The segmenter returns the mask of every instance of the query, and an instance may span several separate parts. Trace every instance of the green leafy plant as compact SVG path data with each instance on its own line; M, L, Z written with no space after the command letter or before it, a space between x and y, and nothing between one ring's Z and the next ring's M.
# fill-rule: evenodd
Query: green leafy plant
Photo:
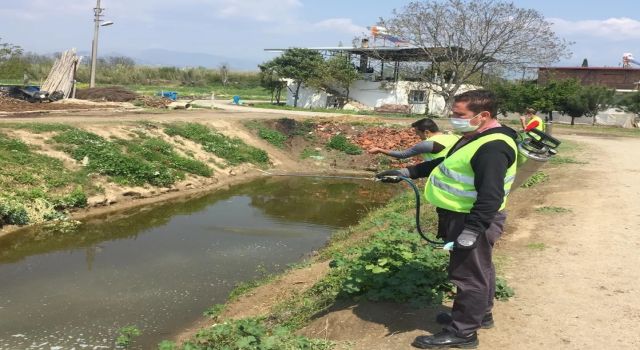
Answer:
M78 186L70 193L56 201L56 205L65 208L81 208L86 207L88 203L88 199L86 194L83 190L81 186Z
M496 286L495 299L503 301L507 300L515 295L515 291L508 285L507 281L503 278L498 277L496 280Z
M223 159L231 165L235 165L247 162L257 164L267 164L269 160L267 153L263 150L248 145L238 138L231 138L212 130L205 126L195 123L174 123L166 126L164 132L170 136L180 136L195 142L201 144L204 150L211 153Z
M134 338L141 335L141 331L135 326L131 325L129 326L123 327L118 330L118 335L116 339L115 344L119 347L128 347L132 342Z
M389 300L399 302L412 302L421 305L439 303L449 294L453 291L452 286L448 281L447 273L448 255L440 251L435 250L421 243L417 235L396 228L385 230L375 235L372 241L364 247L353 248L349 251L349 255L337 255L331 263L331 267L346 270L339 272L346 275L340 289L340 295L363 296L367 299L376 301L381 300Z
M239 349L264 350L327 350L333 347L332 343L328 341L317 339L311 339L304 337L295 335L291 330L286 327L278 326L270 327L262 318L248 318L244 319L228 321L202 330L196 334L195 339L184 344L182 349L199 349L216 350Z
M358 155L362 153L362 151L356 144L351 143L344 135L340 134L332 137L327 145L330 148L341 151L347 154L352 155Z
M203 315L211 318L212 319L216 319L225 309L226 305L224 304L216 304L204 311Z

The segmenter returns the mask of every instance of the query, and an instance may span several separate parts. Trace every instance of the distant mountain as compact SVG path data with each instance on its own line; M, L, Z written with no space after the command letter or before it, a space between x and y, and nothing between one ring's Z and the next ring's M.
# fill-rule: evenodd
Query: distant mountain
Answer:
M229 65L232 70L258 70L257 66L259 62L248 59L241 59L202 53L194 53L173 51L162 49L145 49L131 56L137 63L145 65L160 66L193 67L200 66L210 68L217 68L220 64L225 63Z

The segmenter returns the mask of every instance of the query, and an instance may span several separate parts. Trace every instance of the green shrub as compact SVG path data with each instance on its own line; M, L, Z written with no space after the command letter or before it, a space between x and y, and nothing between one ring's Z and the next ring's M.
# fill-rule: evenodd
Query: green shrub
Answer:
M5 224L20 225L25 225L29 223L29 217L26 209L24 205L13 200L4 199L0 199L0 226Z
M72 192L58 200L55 205L65 208L82 208L86 207L88 203L88 199L86 194L83 190L82 187L78 186Z
M235 165L247 162L257 164L266 164L270 161L266 152L257 148L248 145L238 138L231 138L212 130L205 126L195 123L175 123L167 126L164 131L168 136L180 136L195 142L201 144L204 150L213 154L223 159L231 165Z
M343 135L339 134L332 137L327 145L330 148L341 151L347 154L352 155L358 155L362 153L362 150L356 145L352 143Z

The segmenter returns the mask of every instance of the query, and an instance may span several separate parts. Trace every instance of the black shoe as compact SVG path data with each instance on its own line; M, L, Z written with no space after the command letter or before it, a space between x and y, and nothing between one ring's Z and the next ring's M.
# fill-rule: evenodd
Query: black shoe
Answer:
M451 314L452 313L444 312L440 312L436 317L436 322L439 324L444 325L448 325L452 323L453 321ZM492 313L487 313L483 318L482 322L481 323L481 328L484 329L489 329L493 328L495 324L492 315Z
M476 332L474 332L470 335L466 337L459 337L453 332L445 330L437 334L430 336L419 336L413 341L411 345L418 348L425 349L452 348L456 348L473 349L477 347L479 343Z

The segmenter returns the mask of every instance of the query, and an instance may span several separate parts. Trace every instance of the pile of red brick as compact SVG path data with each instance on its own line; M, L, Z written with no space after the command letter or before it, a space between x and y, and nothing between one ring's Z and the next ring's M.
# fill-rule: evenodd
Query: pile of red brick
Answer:
M385 127L375 127L373 128L369 128L359 133L353 140L357 145L364 149L369 149L373 147L377 147L390 150L401 150L412 147L412 146L421 141L412 129L401 129Z

